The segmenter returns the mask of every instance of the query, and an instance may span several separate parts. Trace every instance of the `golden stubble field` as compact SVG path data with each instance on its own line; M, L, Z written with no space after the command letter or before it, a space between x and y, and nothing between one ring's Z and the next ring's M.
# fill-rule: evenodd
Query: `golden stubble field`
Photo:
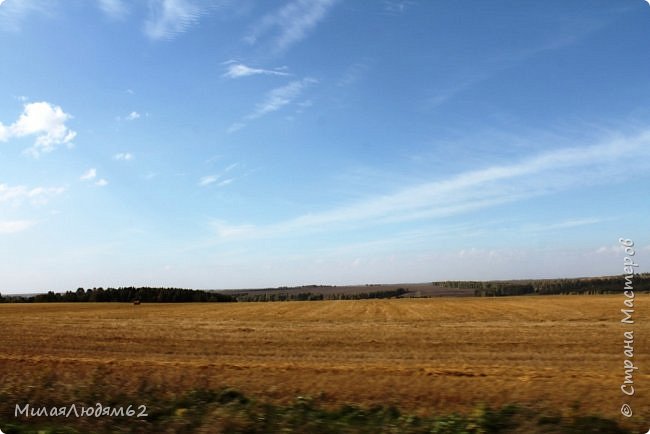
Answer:
M282 403L301 395L318 396L324 403L392 404L417 413L433 411L469 411L481 402L491 405L518 403L555 409L561 413L575 411L622 419L618 411L625 398L619 388L623 378L623 330L634 329L635 364L641 368L634 375L636 394L631 400L637 418L650 419L650 295L637 295L634 326L620 324L623 295L606 296L561 296L498 298L454 298L261 303L188 304L8 304L0 305L0 395L7 397L27 397L49 402L62 401L62 406L82 391L103 403L117 397L180 393L194 388L232 386L254 397Z

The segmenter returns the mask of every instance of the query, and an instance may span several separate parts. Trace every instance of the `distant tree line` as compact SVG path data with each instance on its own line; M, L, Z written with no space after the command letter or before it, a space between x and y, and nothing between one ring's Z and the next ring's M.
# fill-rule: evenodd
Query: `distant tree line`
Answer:
M394 290L390 290L358 293L340 293L328 294L308 292L294 293L247 293L236 295L237 301L244 302L261 302L284 301L304 301L327 300L349 300L372 299L379 299L399 297L408 292L405 288L399 288Z
M47 302L151 302L160 303L171 302L260 302L285 301L347 300L376 299L399 297L409 292L402 287L394 290L357 293L344 293L326 294L310 292L290 293L270 293L262 291L232 295L211 291L171 288L131 287L109 288L100 288L87 289L79 288L75 291L68 291L64 293L57 293L50 291L45 294L39 294L32 296L0 296L0 302L38 303Z
M148 302L163 303L186 302L259 302L286 301L343 300L377 299L398 298L410 292L406 289L400 288L390 290L349 293L320 293L308 291L296 293L284 292L269 292L269 290L259 290L229 295L214 291L197 290L176 288L126 287L104 289L100 288L85 289L81 288L63 293L51 292L29 296L0 295L0 303L15 302L31 303L46 302ZM564 279L546 279L511 281L446 281L432 282L434 286L462 289L474 289L474 296L510 296L534 294L544 295L561 294L610 294L621 293L624 289L626 279L622 276ZM635 274L632 284L634 291L650 293L650 273ZM290 288L282 287L274 290L285 290Z
M39 294L27 297L11 296L0 297L0 302L24 302L29 303L52 302L135 302L133 301L162 303L189 302L233 302L237 301L234 297L216 292L198 290L175 288L130 287L110 288L100 288L89 289L79 288L75 291L68 291L64 293L57 293L50 291L45 294Z
M614 276L590 278L558 279L543 279L524 281L453 281L433 282L434 285L452 288L467 288L474 289L475 296L508 296L532 294L549 295L555 294L559 295L578 294L611 294L620 293L624 290L625 282L624 276ZM634 275L633 286L635 292L650 292L650 272Z

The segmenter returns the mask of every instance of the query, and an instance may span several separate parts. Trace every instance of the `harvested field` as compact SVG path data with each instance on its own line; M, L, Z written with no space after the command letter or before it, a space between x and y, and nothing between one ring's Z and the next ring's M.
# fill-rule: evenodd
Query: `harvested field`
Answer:
M63 404L83 398L116 403L123 396L140 396L144 402L151 396L181 394L193 389L230 386L250 395L280 404L289 402L299 395L315 396L326 406L344 403L393 405L420 415L430 412L469 412L481 403L497 406L514 403L553 409L562 415L572 412L600 415L623 422L618 410L625 400L619 388L623 378L623 330L634 329L634 363L642 368L634 373L636 392L631 401L635 412L632 422L640 424L650 417L650 350L650 295L636 295L635 325L620 324L623 296L564 296L493 298L454 298L260 303L146 304L88 303L64 304L0 304L0 363L2 414L13 414L14 399Z

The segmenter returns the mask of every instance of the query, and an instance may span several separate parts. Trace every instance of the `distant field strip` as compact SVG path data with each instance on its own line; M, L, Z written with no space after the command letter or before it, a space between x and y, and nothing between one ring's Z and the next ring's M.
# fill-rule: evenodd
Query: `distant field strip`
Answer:
M580 407L580 411L618 418L621 399L622 356L621 295L603 296L562 296L495 298L451 298L262 303L162 304L6 304L0 305L0 393L15 398L29 393L30 399L67 402L81 390L99 390L105 397L135 394L140 390L179 393L193 388L231 386L252 395L283 403L299 395L318 396L327 403L394 404L414 412L468 410L480 403L499 405L515 402L546 406L562 412ZM650 417L650 295L636 296L635 363L642 368L635 375L635 410Z

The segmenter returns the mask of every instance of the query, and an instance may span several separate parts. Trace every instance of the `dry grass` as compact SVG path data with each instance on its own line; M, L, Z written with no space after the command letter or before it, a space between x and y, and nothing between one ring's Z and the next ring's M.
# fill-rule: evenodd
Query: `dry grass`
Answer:
M509 403L537 405L563 412L591 413L622 420L618 412L624 400L619 388L623 375L623 331L631 328L620 323L623 296L549 296L484 299L458 298L266 303L202 304L28 304L0 304L0 394L12 397L27 396L49 402L87 396L106 402L127 396L182 393L190 389L232 386L249 395L284 403L299 395L319 396L324 403L394 404L403 409L421 413L432 411L469 411L481 402L496 406ZM635 363L642 368L634 376L637 391L632 401L638 419L650 414L650 345L650 295L636 296Z

